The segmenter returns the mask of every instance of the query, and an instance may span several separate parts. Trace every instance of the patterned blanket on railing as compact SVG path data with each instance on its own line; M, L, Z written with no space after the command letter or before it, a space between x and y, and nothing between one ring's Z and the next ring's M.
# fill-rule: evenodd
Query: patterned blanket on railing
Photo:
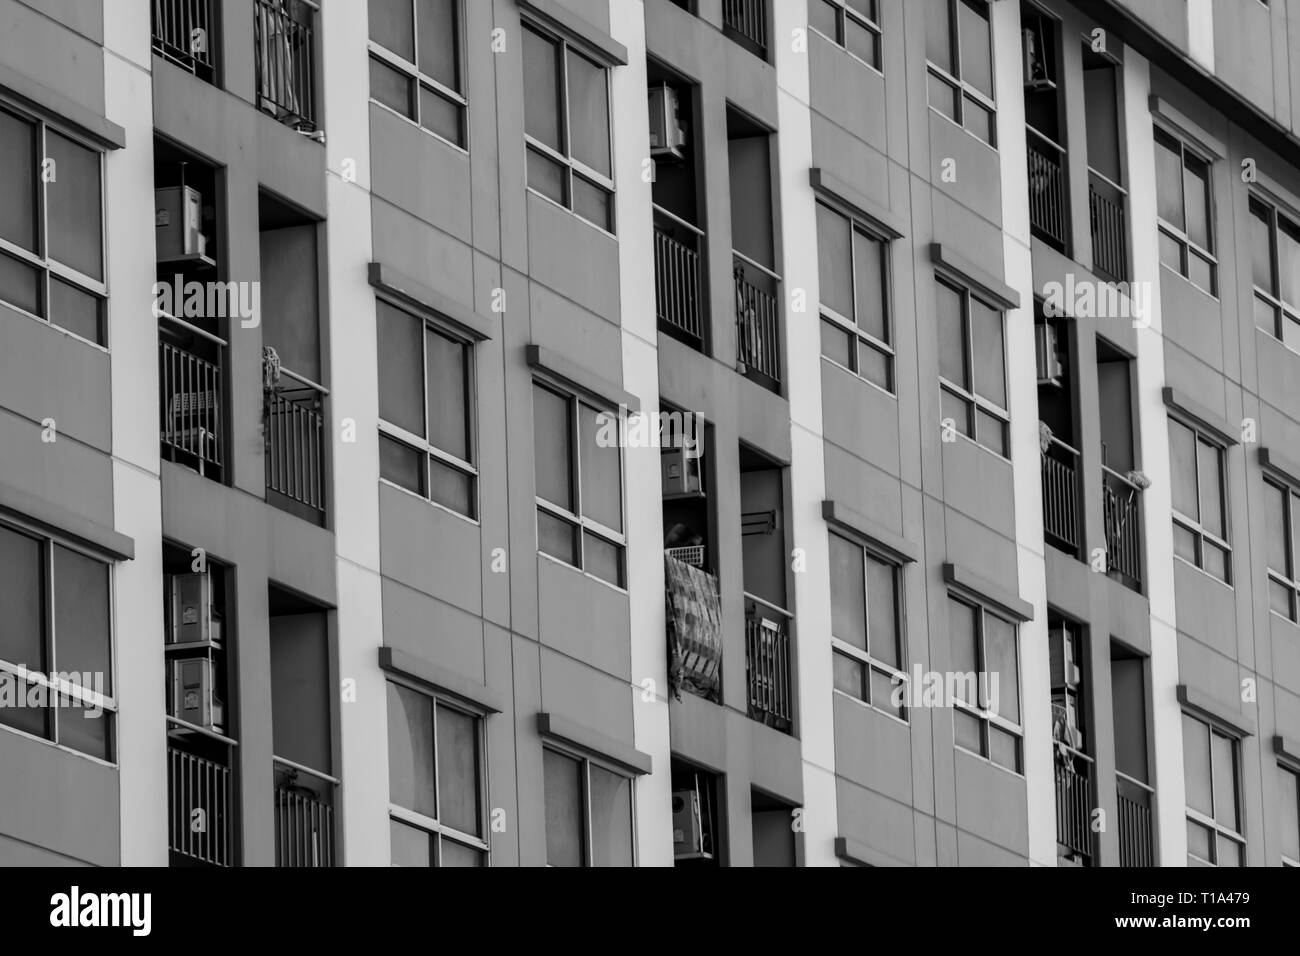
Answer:
M680 700L683 688L703 696L714 696L719 688L722 646L720 600L717 580L714 576L665 554L667 631L669 656L669 683L675 698Z

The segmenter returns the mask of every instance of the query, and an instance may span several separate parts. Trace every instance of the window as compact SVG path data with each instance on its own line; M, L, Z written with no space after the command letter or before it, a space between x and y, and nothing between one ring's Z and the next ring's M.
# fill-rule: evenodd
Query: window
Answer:
M621 455L617 440L607 441L614 417L581 400L542 383L534 383L534 426L535 430L537 529L539 551L574 566L619 587L623 586L625 537L623 533Z
M1017 634L1015 625L984 608L950 596L948 603L953 700L954 740L958 747L988 758L991 762L1017 772L1021 771L1021 720L1020 715Z
M1300 867L1300 773L1279 765L1279 772L1282 785L1280 789L1280 815L1282 827L1282 865L1289 867Z
M876 0L809 0L810 25L821 34L877 70L881 70L881 29Z
M100 346L106 344L101 154L38 120L0 108L0 178L5 186L0 192L0 300Z
M390 799L389 804L392 863L396 866L486 866L488 849L484 836L482 717L392 681L387 686Z
M476 517L477 470L474 464L473 429L473 345L381 300L377 304L379 329L380 433L380 477L468 517Z
M901 639L901 569L895 564L882 560L862 546L832 532L829 536L832 609L832 640L834 660L834 687L891 715L906 719L906 707L894 705L894 689L905 686L906 678Z
M1209 724L1183 713L1184 772L1186 781L1188 865L1193 866L1244 866L1245 839L1242 833L1239 803L1239 744L1237 740Z
M858 375L888 391L892 391L893 351L889 316L888 259L886 242L820 202L817 209L822 354Z
M457 146L464 147L466 102L462 75L461 52L460 0L369 0L370 97Z
M626 867L633 865L632 822L632 784L629 778L592 760L549 748L544 748L544 775L547 865L552 866Z
M1003 314L968 291L940 280L937 285L937 310L942 418L951 421L955 430L1003 457L1008 457L1008 413L1005 371Z
M1282 341L1291 348L1300 352L1300 220L1285 213L1256 196L1251 196L1249 203L1250 248L1254 291L1254 311L1257 326Z
M116 711L112 667L110 580L108 564L48 538L0 524L0 663L0 723L106 761L113 759L112 716Z
M1157 128L1155 132L1157 207L1159 223L1159 251L1161 263L1184 277L1210 295L1217 295L1217 261L1213 254L1213 230L1210 167L1209 161L1197 155L1179 140Z
M1231 583L1223 448L1196 429L1170 418L1169 429L1175 554L1226 583Z
M987 0L926 0L926 52L928 64L928 105L992 146L996 145L991 32Z
M524 98L528 187L560 204L607 231L613 231L613 212L608 70L578 52L565 41L545 33L526 23L523 28Z
M1264 483L1268 586L1270 609L1294 621L1300 621L1300 572L1296 560L1296 522L1300 520L1295 491L1284 484L1266 478Z

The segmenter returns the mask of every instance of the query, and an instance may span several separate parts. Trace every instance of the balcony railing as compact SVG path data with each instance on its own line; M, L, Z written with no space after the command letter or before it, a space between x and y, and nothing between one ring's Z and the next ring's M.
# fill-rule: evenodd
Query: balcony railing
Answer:
M214 45L216 38L216 23L213 13L213 0L152 0L152 46L156 53L208 82L215 82L215 64Z
M1077 556L1080 542L1079 473L1079 451L1053 437L1041 458L1044 523L1045 534L1050 542Z
M269 495L276 495L311 513L313 518L323 517L325 507L325 440L323 406L327 391L321 386L274 363L273 359L267 361L279 370L268 373L269 386L264 391L266 466L266 486Z
M1094 804L1091 785L1092 761L1088 756L1057 741L1055 762L1057 842L1067 850L1067 855L1086 863L1091 860L1093 853L1091 814Z
M274 758L275 863L277 867L331 867L335 865L334 794L338 781L334 778L281 758Z
M767 51L767 41L766 0L723 0L723 21L724 31L759 56L766 59Z
M701 253L704 235L701 230L657 206L654 212L654 251L657 319L660 326L668 333L683 338L697 349L702 348L704 340L704 297L701 293Z
M779 305L778 292L780 280L776 274L739 253L734 253L734 277L737 317L737 359L742 373L755 378L774 391L779 391L781 380Z
M254 17L255 57L257 100L259 107L290 127L308 133L316 131L315 88L315 25L318 5L310 0L256 0Z
M1154 792L1151 787L1116 771L1119 851L1119 864L1125 867L1149 867L1154 865L1154 852L1152 818L1152 800Z
M182 744L168 745L169 851L187 863L226 867L232 865L232 777L228 760L224 763L195 754ZM180 722L169 720L170 726L179 726Z
M1027 158L1029 189L1030 220L1032 230L1051 245L1063 251L1066 247L1068 231L1067 206L1067 192L1064 173L1065 150L1030 127L1027 127Z
M793 711L790 644L790 613L746 592L746 663L749 717L787 733L791 732Z
M1094 170L1089 169L1089 198L1093 263L1096 272L1115 281L1125 281L1128 274L1125 212L1126 190Z
M1107 573L1135 591L1141 591L1141 547L1140 504L1141 488L1131 479L1103 466L1103 504L1107 554Z
M184 321L165 316L160 319L159 350L160 416L160 436L162 448L171 460L194 467L203 476L212 468L214 477L219 477L224 460L222 417L222 375L219 361L226 342L222 339Z

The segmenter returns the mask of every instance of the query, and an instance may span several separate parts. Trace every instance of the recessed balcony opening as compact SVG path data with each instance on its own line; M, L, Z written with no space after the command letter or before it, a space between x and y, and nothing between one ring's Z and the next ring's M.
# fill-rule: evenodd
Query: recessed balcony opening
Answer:
M753 863L754 867L797 867L797 856L795 830L795 817L796 807L758 790L751 789L751 812Z
M744 376L779 394L782 386L781 278L775 268L775 225L772 180L771 131L734 108L727 107L727 128L737 345L737 368Z
M1079 624L1049 610L1048 623L1053 745L1056 793L1058 860L1059 865L1090 866L1096 861L1092 827L1092 812L1096 804L1093 791L1095 773L1086 710L1089 683L1084 630Z
M1096 350L1101 438L1104 518L1108 575L1130 589L1142 592L1141 498L1150 480L1136 467L1132 394L1133 360L1099 337Z
M1082 46L1089 185L1089 208L1093 271L1111 281L1125 281L1129 275L1126 218L1127 192L1124 186L1121 142L1119 129L1120 81L1119 65L1103 53L1095 52L1087 41Z
M316 26L319 14L319 4L310 0L254 0L254 37L256 100L258 107L281 123L304 134L318 138L318 117L315 91L318 87L316 60Z
M1112 638L1110 645L1110 659L1117 797L1119 865L1129 867L1148 867L1154 865L1154 829L1153 820L1155 793L1151 785L1148 738L1146 658Z
M722 822L725 818L725 791L724 778L674 756L670 766L672 797L671 808L675 867L719 867L723 865L725 841Z
M1080 455L1076 439L1075 386L1070 336L1072 327L1069 321L1046 319L1039 304L1036 310L1034 330L1035 334L1044 524L1046 542L1077 558L1084 545L1083 514L1080 495L1082 473Z
M785 474L782 466L743 444L740 449L741 518L745 619L747 691L747 710L750 717L785 733L792 733L794 712L791 637L793 619L787 603L787 555L784 514L785 504Z
M1059 22L1034 5L1021 4L1024 103L1027 133L1027 150L1031 231L1034 235L1062 253L1069 254L1069 193L1063 117L1060 45L1061 27Z

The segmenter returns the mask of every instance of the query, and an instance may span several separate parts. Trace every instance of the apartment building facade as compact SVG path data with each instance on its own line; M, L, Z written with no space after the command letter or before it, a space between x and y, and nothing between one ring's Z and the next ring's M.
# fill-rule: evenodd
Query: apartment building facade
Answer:
M472 0L0 0L0 863L123 865L1294 865L1300 862L1300 580L1291 514L1300 493L1300 375L1300 88L1292 77L1294 4L1276 0Z

